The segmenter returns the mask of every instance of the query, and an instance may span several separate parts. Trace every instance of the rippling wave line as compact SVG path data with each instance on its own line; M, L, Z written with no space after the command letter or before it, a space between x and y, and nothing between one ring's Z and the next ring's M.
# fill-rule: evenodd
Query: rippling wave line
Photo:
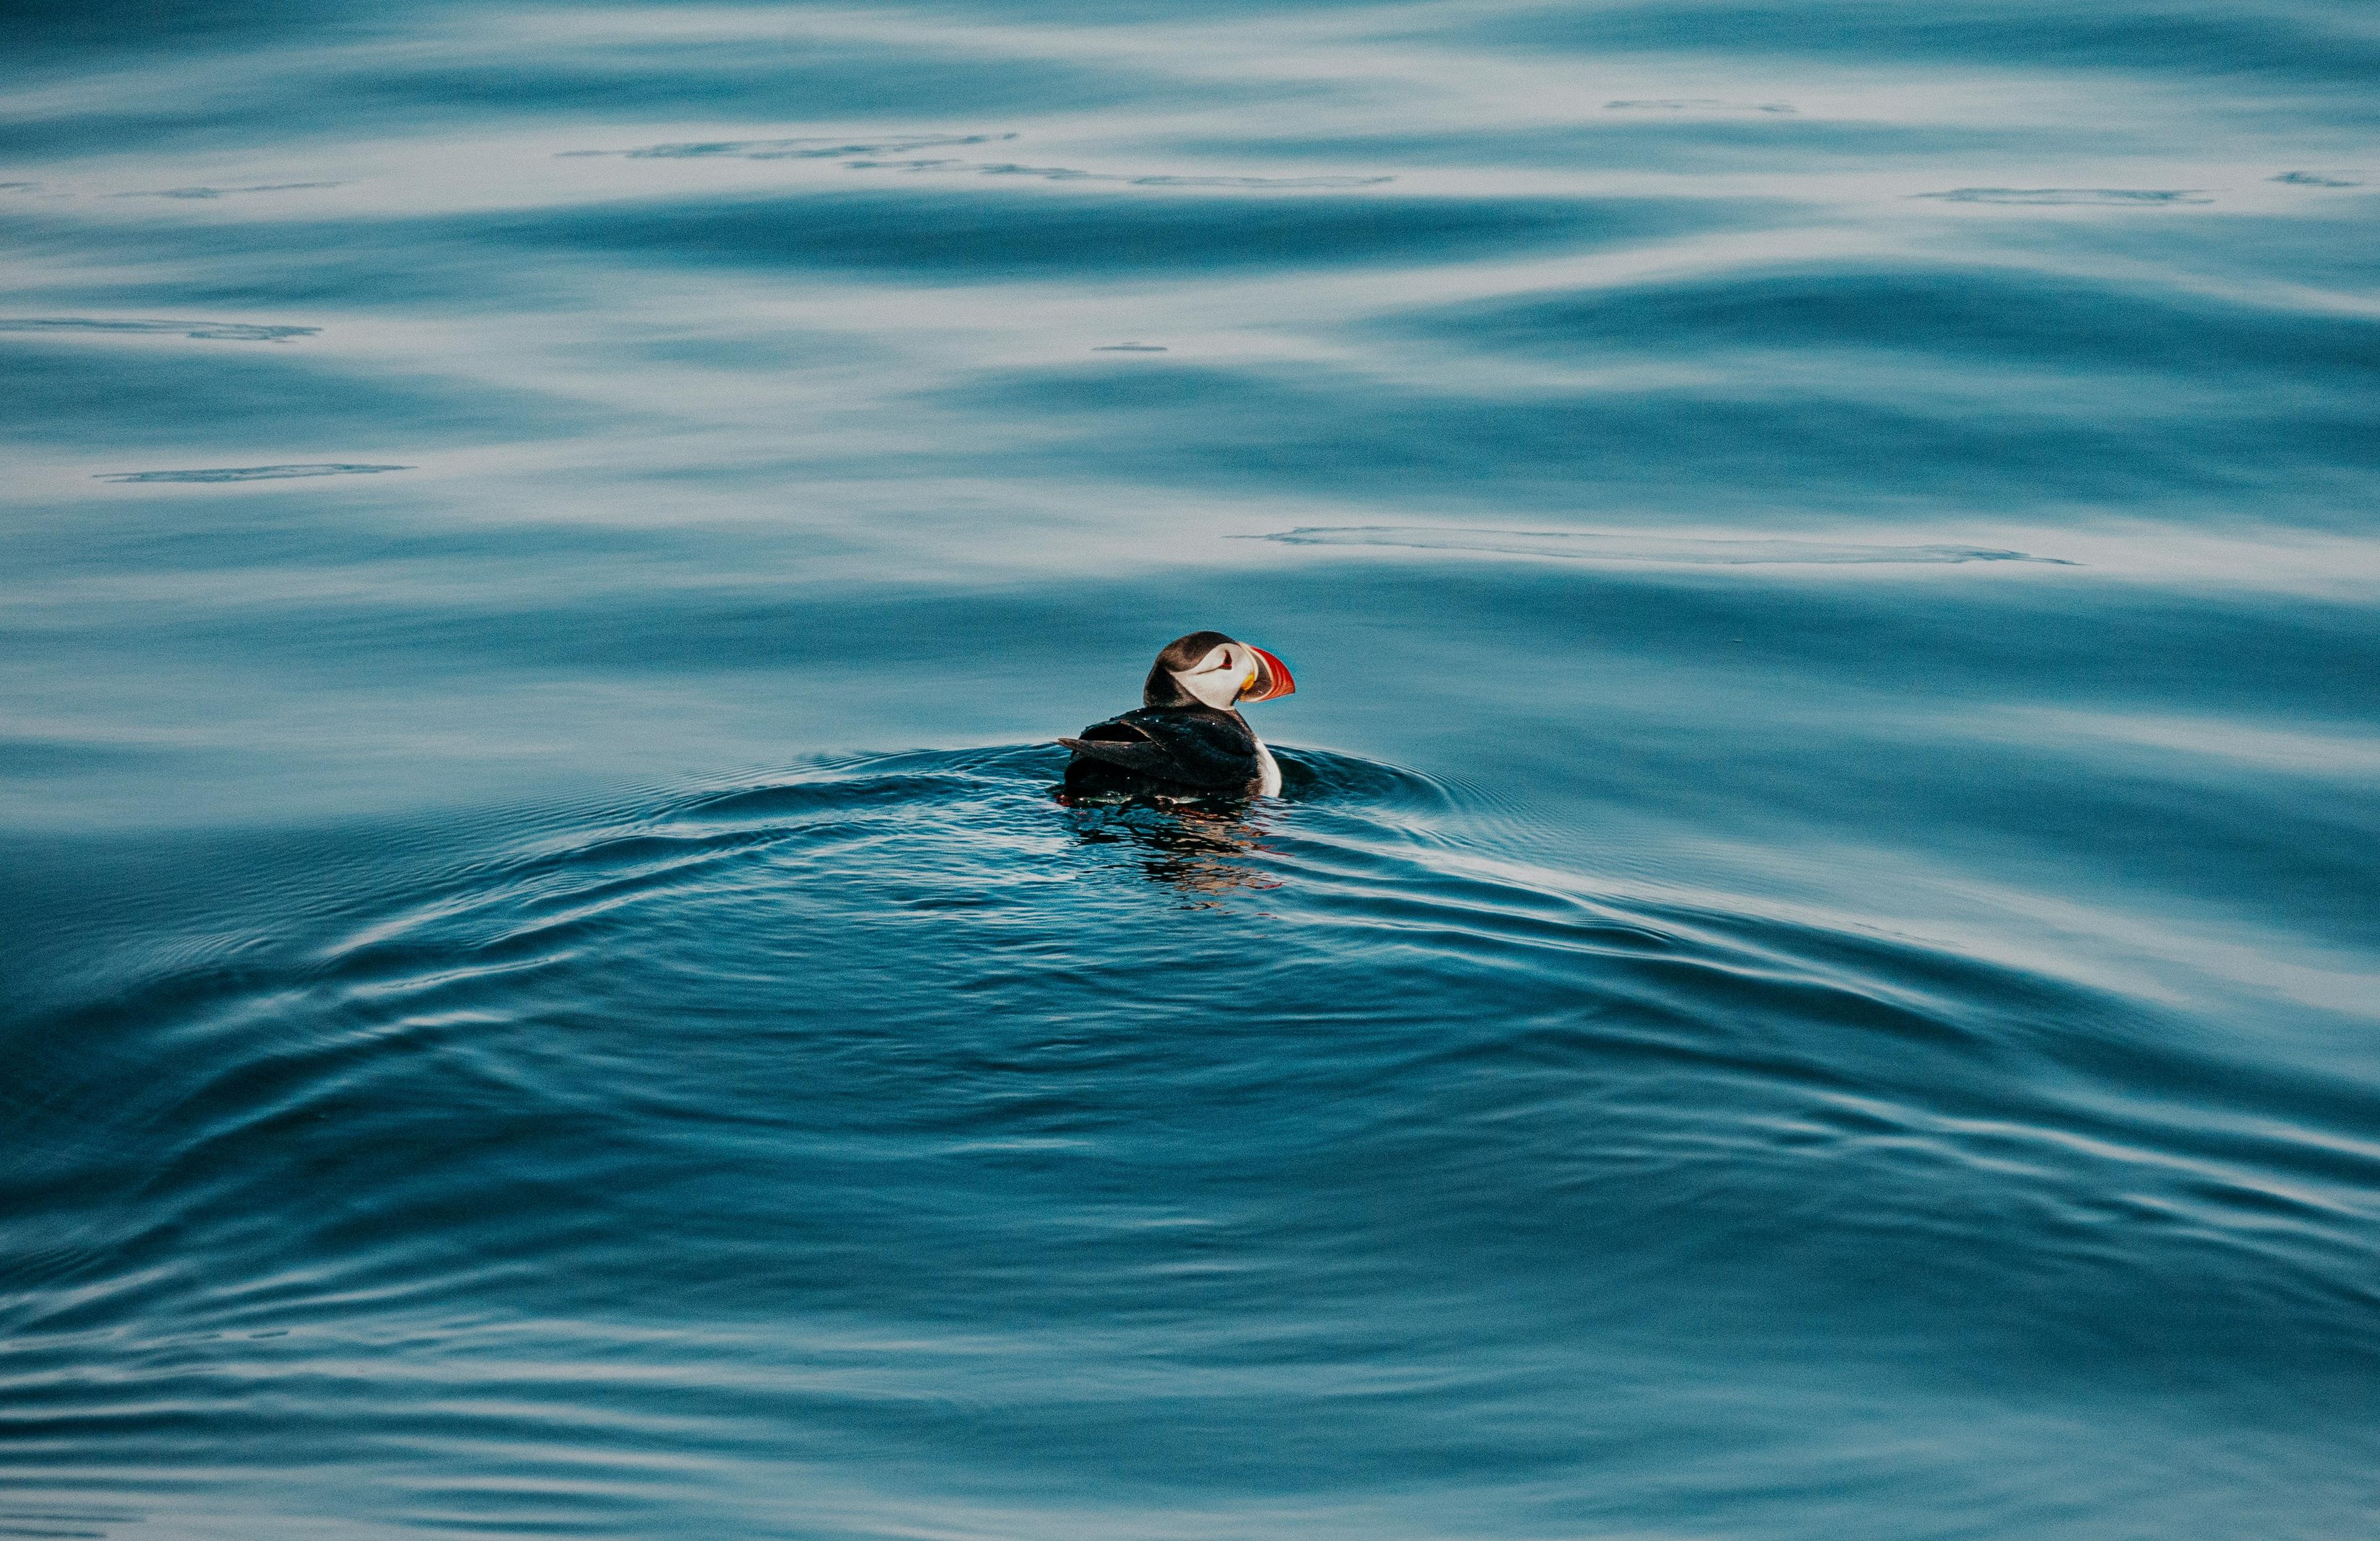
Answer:
M2075 563L2014 551L1947 544L1905 545L1842 544L1788 540L1672 537L1626 531L1542 531L1475 529L1448 527L1305 527L1264 535L1241 537L1293 545L1382 547L1552 557L1581 561L1720 565L1848 565L2020 563L2070 566Z

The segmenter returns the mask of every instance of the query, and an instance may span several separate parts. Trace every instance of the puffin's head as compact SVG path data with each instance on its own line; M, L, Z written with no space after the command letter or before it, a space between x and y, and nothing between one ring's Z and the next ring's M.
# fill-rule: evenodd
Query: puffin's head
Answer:
M1267 700L1292 694L1296 686L1287 666L1277 656L1214 631L1198 631L1176 639L1160 651L1143 688L1146 707L1184 707L1197 704L1226 710L1245 702Z

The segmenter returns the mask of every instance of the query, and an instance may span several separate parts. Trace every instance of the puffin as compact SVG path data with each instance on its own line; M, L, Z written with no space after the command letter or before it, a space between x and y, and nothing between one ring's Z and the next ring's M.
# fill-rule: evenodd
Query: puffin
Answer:
M1276 655L1210 630L1180 637L1160 650L1145 681L1142 707L1089 726L1058 743L1074 752L1063 780L1067 794L1184 799L1278 795L1283 783L1279 765L1236 709L1241 704L1286 697L1296 689L1289 667Z

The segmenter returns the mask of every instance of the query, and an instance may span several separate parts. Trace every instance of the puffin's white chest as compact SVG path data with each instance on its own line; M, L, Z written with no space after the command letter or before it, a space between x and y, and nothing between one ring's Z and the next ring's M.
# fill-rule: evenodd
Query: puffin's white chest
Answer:
M1259 768L1257 795L1277 796L1281 790L1282 779L1279 766L1272 754L1259 737L1254 741Z

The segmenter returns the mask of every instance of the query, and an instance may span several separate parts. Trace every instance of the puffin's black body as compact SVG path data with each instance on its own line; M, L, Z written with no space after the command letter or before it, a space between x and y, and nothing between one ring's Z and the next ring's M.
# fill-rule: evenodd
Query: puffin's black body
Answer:
M1078 736L1058 741L1075 753L1065 774L1064 790L1075 795L1173 797L1246 797L1265 793L1268 771L1278 786L1278 770L1234 705L1239 699L1266 700L1295 689L1286 666L1278 658L1215 632L1197 632L1179 638L1160 652L1145 683L1143 707L1087 727ZM1219 673L1230 677L1215 685Z
M1255 735L1238 712L1195 705L1177 708L1145 707L1086 728L1079 736L1058 741L1075 753L1066 771L1065 785L1070 792L1093 795L1253 795L1259 790L1262 769Z

